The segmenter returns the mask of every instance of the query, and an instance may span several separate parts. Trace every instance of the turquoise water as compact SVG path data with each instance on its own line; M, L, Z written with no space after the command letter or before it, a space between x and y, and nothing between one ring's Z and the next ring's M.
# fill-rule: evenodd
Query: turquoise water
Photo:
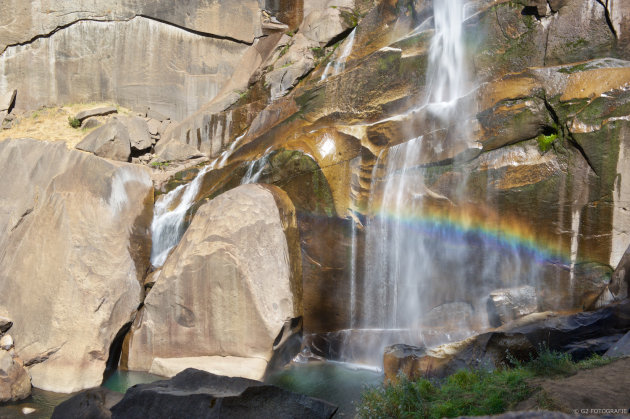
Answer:
M160 380L164 380L166 378L144 372L128 371L121 371L117 370L108 377L103 384L103 386L111 390L122 393L126 392L127 389L137 384L149 383Z
M353 418L356 414L356 407L361 398L361 394L366 386L375 386L383 382L383 374L372 370L360 369L348 364L332 362L314 362L308 363L291 364L268 378L267 382L289 390L327 401L340 407L334 418Z
M74 395L48 392L34 388L30 397L22 401L14 403L0 405L0 419L46 419L50 418L56 406ZM123 371L117 371L108 377L103 386L117 392L123 393L130 387L137 384L153 382L165 378L143 372ZM37 410L27 416L22 413L22 408L33 408Z
M74 394L64 394L49 392L33 388L32 395L28 398L19 402L8 404L0 404L0 419L22 419L26 418L33 419L49 419L55 407L72 396ZM36 411L28 415L22 413L22 408L32 408Z

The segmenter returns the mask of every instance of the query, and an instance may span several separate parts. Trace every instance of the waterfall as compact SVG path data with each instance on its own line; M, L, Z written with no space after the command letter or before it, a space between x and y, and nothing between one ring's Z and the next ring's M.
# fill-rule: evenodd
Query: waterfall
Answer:
M365 240L365 282L361 297L363 310L357 325L362 328L397 329L414 329L422 325L424 315L434 307L436 295L443 293L458 294L457 290L448 290L445 266L453 267L452 275L462 274L456 267L466 264L456 258L467 258L460 251L457 243L449 247L442 244L445 239L442 227L423 223L422 217L427 208L426 198L447 206L451 203L449 199L433 192L425 184L426 168L416 167L418 158L423 152L425 139L421 136L385 150L380 155L374 169ZM464 96L467 79L465 54L462 38L464 14L462 0L441 0L434 2L434 33L429 52L426 103L419 105L434 119L428 131L445 127L452 130L456 129L458 100ZM445 146L440 143L433 148Z
M451 110L455 107L457 100L464 96L464 90L467 76L463 35L464 8L461 0L441 0L433 3L435 32L431 44L429 54L429 63L427 73L427 82L428 92L426 98L429 109L442 118L452 118Z

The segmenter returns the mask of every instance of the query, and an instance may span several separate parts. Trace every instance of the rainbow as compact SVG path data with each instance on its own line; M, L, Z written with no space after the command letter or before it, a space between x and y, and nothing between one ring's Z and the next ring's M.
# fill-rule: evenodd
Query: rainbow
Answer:
M527 256L538 263L549 263L567 266L571 265L570 247L570 236L553 235L548 231L537 230L521 219L511 216L500 215L486 207L474 206L432 206L426 205L419 211L403 211L394 213L390 211L379 211L371 216L384 220L388 223L402 223L404 227L426 237L438 239L454 246L478 244L485 248L507 253L516 253Z

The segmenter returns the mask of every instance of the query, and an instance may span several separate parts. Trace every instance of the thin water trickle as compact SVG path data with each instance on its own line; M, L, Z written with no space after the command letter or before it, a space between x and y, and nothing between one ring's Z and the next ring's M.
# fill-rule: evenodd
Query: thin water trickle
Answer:
M343 48L340 55L336 60L332 60L327 64L321 77L320 81L326 80L331 74L329 74L332 66L332 75L337 75L344 71L347 60L351 53L355 42L356 28L352 30L352 31L346 40L345 40Z

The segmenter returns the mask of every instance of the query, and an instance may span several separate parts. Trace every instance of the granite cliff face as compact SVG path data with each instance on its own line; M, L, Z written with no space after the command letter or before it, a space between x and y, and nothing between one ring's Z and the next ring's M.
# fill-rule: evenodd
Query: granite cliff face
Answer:
M372 243L374 219L390 217L391 185L408 185L404 193L422 202L422 212L404 214L410 229L456 231L450 253L434 250L431 283L421 296L432 305L409 321L416 327L450 333L455 312L469 328L487 327L488 303L505 296L498 324L532 311L593 309L628 296L627 264L630 228L627 151L630 131L630 7L620 0L468 0L463 28L468 65L467 93L456 100L457 123L438 117L423 107L430 88L427 79L434 22L433 4L430 0L206 1L168 2L164 1L68 2L15 2L0 20L0 98L16 89L16 110L77 101L110 100L140 111L148 107L176 121L166 126L157 145L144 147L154 166L122 164L56 145L26 140L0 141L0 158L5 175L18 180L0 189L0 304L0 315L11 318L15 348L37 387L65 392L99 384L111 346L117 346L127 330L120 366L172 375L189 366L244 375L234 364L247 361L259 379L291 336L304 332L325 336L328 356L335 352L332 332L381 327L374 310L389 310L389 304L375 304L369 277L382 256ZM160 270L149 266L153 201L150 173L155 179L155 199L173 213L182 207L181 238ZM203 167L185 160L200 155L210 164ZM469 247L465 260L456 260L463 242ZM457 263L467 265L466 275L452 269ZM171 169L183 161L186 170Z
M239 1L199 1L180 3L157 1L74 2L52 1L22 2L15 0L4 6L6 11L0 19L0 95L13 88L19 91L16 106L33 110L41 106L87 101L109 100L126 106L139 108L148 106L179 121L216 96L239 68L248 64L242 62L245 52L255 46L263 35L261 8L257 0Z

